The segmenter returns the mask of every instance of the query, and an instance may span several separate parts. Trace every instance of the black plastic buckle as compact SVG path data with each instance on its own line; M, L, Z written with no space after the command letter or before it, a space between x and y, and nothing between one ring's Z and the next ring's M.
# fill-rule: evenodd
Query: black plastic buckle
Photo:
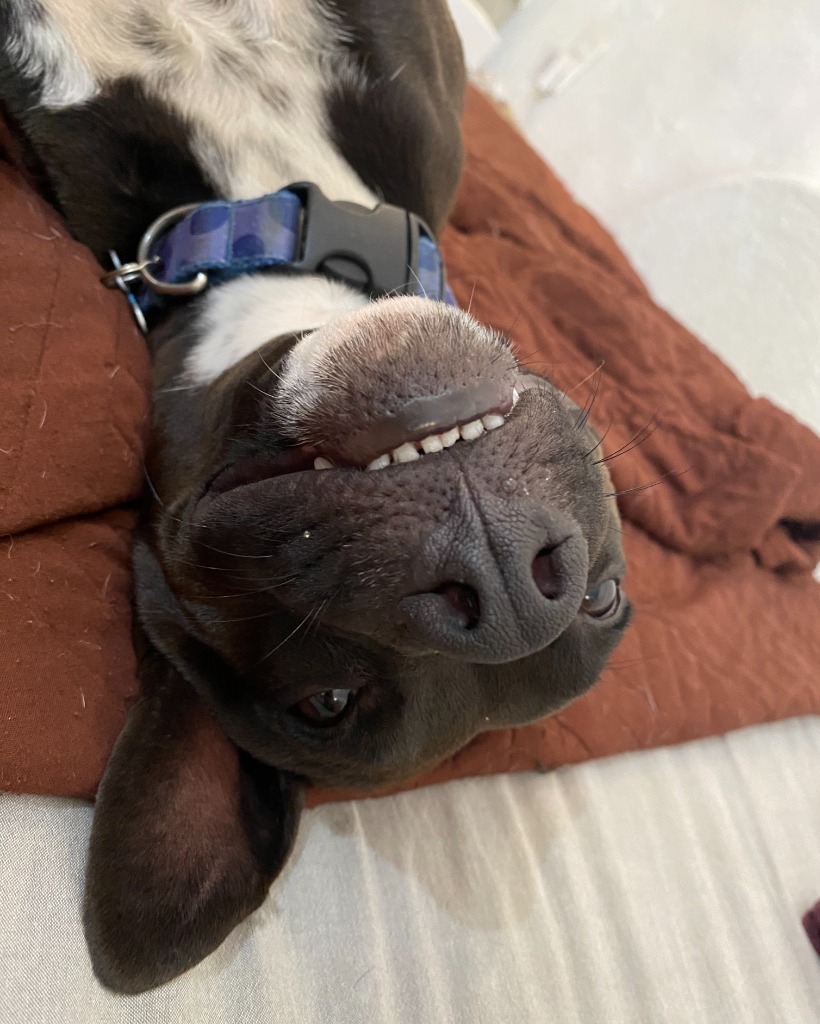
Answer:
M434 236L423 220L411 212L384 202L372 210L350 201L330 201L314 183L300 182L286 187L301 198L303 203L302 229L296 256L288 268L301 273L321 273L344 282L373 296L419 293L419 239L423 234L434 242ZM438 295L444 295L443 268Z

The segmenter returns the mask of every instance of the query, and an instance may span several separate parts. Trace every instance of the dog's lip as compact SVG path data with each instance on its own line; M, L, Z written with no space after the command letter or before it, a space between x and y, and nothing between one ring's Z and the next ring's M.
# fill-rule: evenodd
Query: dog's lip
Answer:
M275 453L257 452L239 459L220 470L211 480L206 487L205 494L213 497L217 497L235 489L268 479L308 470L314 471L314 462L318 454L315 446L291 446Z
M355 460L328 445L303 444L290 446L273 453L255 452L239 458L219 471L207 485L203 497L218 497L239 488L282 476L327 469L354 471L382 469L391 466L396 470L403 462L416 461L424 454L443 454L458 440L474 441L485 432L490 432L508 420L518 401L518 390L514 387L504 399L487 408L485 400L497 398L494 391L473 389L467 397L462 393L439 396L430 401L414 400L406 416L392 418L389 424L379 420L368 427L372 430L371 441L375 440L380 421L379 445L357 446L363 454ZM435 438L445 438L441 446L417 453L411 458L403 457L393 458L398 450L411 448ZM461 409L461 420L437 421L429 419L431 411L436 410L443 414ZM482 422L492 418L492 425L484 426ZM482 424L480 430L469 430L477 424ZM476 413L484 399L484 410Z
M485 380L473 385L454 387L436 395L414 397L404 402L400 408L378 417L367 418L360 428L334 440L328 440L319 445L321 457L335 467L350 465L367 468L375 461L387 456L406 445L420 445L422 441L443 435L490 417L507 418L518 397L513 383L494 380Z

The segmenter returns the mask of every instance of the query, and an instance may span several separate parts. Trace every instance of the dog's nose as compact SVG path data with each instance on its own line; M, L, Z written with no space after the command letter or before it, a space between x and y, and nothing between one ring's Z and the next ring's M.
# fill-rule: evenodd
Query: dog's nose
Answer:
M444 580L423 592L410 595L399 602L404 622L415 638L437 651L478 663L503 663L523 658L551 644L567 627L578 613L586 587L588 558L586 542L580 532L571 530L557 541L548 536L537 543L532 522L513 520L494 529L483 522L480 530L464 530L449 548Z

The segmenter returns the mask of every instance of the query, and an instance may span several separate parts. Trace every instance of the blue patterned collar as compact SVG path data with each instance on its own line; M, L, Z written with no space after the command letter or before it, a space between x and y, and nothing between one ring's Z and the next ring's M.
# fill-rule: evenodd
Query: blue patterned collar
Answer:
M135 262L123 265L115 252L110 253L114 268L102 278L106 284L125 291L141 329L146 330L146 315L168 297L190 296L245 274L270 269L299 274L319 272L375 297L393 294L417 295L455 305L455 300L446 282L443 260L430 228L415 214L384 202L372 210L354 203L329 201L315 184L299 183L257 199L238 201L220 200L176 208L156 220L142 238Z

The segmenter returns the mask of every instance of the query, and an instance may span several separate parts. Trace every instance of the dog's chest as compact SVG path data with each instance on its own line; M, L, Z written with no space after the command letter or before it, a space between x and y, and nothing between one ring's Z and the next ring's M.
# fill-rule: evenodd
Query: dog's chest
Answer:
M331 197L372 204L372 195L333 145L327 115L328 95L341 80L347 83L364 73L345 57L344 28L318 0L144 0L139 4L122 4L104 0L40 0L40 14L31 14L31 4L13 0L11 51L17 63L40 81L40 102L51 110L77 106L104 96L113 83L128 79L177 117L189 135L188 144L204 174L217 192L231 198L245 198L273 191L294 179L316 180Z

